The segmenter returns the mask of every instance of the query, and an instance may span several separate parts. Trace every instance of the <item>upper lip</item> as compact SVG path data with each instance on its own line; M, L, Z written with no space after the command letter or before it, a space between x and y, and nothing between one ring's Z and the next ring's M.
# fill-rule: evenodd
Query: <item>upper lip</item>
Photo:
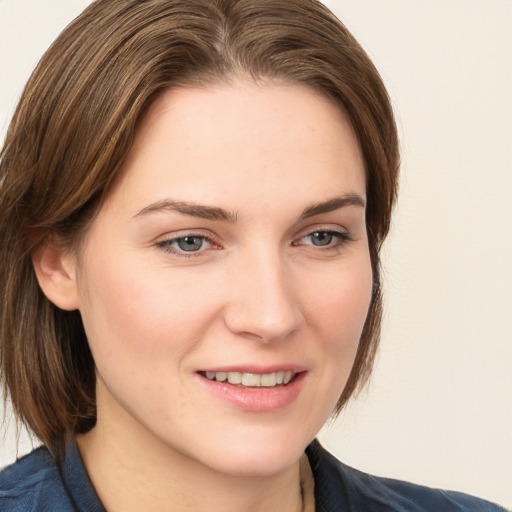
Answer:
M299 373L308 370L304 365L284 363L280 364L266 365L264 366L252 364L241 364L220 366L216 366L201 368L198 372L235 372L257 374L265 375L281 371L290 371L294 373Z

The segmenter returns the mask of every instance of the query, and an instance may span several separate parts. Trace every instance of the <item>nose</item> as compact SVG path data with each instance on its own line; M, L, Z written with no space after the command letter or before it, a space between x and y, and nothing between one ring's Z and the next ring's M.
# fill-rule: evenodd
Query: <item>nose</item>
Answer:
M296 287L293 277L293 273L279 255L264 249L260 249L231 269L228 287L227 285L229 299L225 312L225 323L229 330L235 334L268 343L285 339L300 327L304 320L298 299Z

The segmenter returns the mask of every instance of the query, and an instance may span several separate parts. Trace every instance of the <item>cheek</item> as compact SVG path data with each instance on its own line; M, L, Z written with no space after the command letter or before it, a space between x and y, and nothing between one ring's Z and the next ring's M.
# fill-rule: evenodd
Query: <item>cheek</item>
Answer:
M317 275L317 286L311 288L308 297L308 315L307 322L310 328L310 336L316 343L308 341L306 350L311 354L315 353L318 363L311 377L316 384L313 395L310 399L309 411L312 418L318 418L318 422L313 425L312 436L316 434L335 407L345 387L352 368L371 300L372 288L372 272L369 260L362 254L360 258L343 262L339 267ZM318 401L318 396L324 397Z
M343 270L327 284L325 293L317 293L312 304L315 304L312 321L310 322L317 333L322 361L322 380L324 389L323 393L328 414L332 411L345 386L353 366L365 322L367 317L372 295L372 271L370 261L362 258L344 266Z
M145 360L151 361L150 368L169 360L169 356L179 360L196 342L215 308L211 295L201 288L201 280L189 274L187 278L148 266L130 260L100 261L91 258L87 274L83 280L87 287L82 294L81 313L88 339L99 370L113 361L119 368L122 361L126 362L126 368Z
M309 300L310 304L309 313L311 317L311 323L324 334L324 338L343 350L348 345L357 346L367 316L372 294L372 271L369 259L362 257L361 259L346 263L341 271L326 273L321 283L316 287L316 291L312 293Z

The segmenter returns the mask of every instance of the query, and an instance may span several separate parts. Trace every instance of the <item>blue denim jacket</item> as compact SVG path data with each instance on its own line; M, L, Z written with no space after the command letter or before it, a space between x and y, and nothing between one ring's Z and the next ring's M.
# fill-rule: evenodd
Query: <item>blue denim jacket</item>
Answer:
M358 471L343 464L322 448L316 439L306 450L314 476L316 512L506 512L504 508L486 501L463 494L424 487L401 481L377 477ZM76 445L71 445L68 450L61 468L57 467L46 448L41 447L0 472L0 512L106 512L96 494L88 477Z

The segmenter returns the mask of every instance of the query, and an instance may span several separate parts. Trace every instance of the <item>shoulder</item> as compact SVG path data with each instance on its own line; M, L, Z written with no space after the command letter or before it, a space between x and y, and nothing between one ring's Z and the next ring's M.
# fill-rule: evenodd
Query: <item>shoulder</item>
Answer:
M343 464L321 447L320 443L316 440L308 447L307 452L315 481L315 498L318 512L332 512L346 510L358 512L507 512L504 508L481 499L461 493L431 488L402 481L374 476L357 470Z
M0 472L0 511L5 512L41 512L58 510L62 512L75 510L70 502L58 469L46 448L40 447L17 461Z

